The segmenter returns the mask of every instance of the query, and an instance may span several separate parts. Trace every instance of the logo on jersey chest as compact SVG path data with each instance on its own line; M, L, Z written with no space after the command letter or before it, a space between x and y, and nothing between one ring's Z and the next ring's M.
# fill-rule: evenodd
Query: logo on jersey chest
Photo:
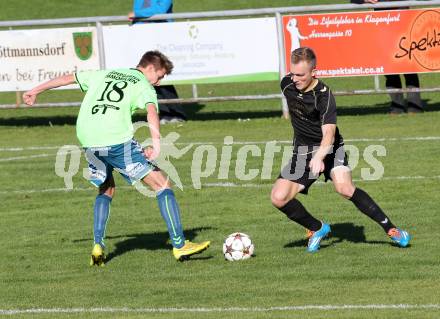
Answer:
M303 117L304 116L308 117L313 116L313 115L316 111L313 100L307 97L302 96L300 99L299 95L298 95L294 102L290 105L290 107L294 112L295 113ZM306 101L304 99L305 97Z
M98 105L94 105L91 110L91 113L94 114L100 113L101 114L106 114L107 110L108 109L112 109L117 111L121 108L113 105L107 104L96 104Z

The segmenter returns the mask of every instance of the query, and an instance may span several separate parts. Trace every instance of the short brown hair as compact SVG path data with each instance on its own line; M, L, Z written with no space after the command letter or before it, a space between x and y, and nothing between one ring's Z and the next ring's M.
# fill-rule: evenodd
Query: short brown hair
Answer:
M156 70L161 69L165 69L165 73L169 75L172 71L174 66L172 62L162 53L159 51L155 50L153 51L147 51L142 57L138 64L138 67L146 67L149 65L153 65Z
M291 55L291 62L292 64L296 64L302 61L305 61L309 63L312 67L312 69L315 69L317 60L314 52L311 48L307 47L301 47L294 50Z

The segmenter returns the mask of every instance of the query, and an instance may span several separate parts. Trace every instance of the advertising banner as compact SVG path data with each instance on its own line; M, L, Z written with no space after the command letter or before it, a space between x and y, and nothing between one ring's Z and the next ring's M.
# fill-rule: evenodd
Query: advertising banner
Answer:
M377 74L412 73L440 71L440 9L436 8L432 9L408 10L394 10L342 13L283 16L283 29L286 58L285 67L287 72L289 68L291 51L300 46L309 46L317 53L318 63L317 68L319 77L354 76Z
M38 84L54 78L58 76L82 70L99 69L99 61L97 39L95 28L88 28L81 28L43 29L27 30L0 31L0 91L22 91L27 90Z
M103 27L106 68L116 68L135 67L143 53L149 50L159 50L168 56L175 66L172 74L164 79L163 83L209 83L272 80L279 80L279 65L276 23L274 18L256 18L250 19L155 23L136 24L132 26L107 26Z

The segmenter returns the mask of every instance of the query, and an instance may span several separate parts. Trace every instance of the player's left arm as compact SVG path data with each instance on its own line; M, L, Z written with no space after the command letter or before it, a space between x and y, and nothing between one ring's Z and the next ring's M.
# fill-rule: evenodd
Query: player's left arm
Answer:
M336 125L334 124L326 124L321 127L321 128L323 136L321 141L320 146L315 155L319 159L323 160L329 152L331 152L333 144L335 139Z
M318 102L318 108L320 112L321 116L321 123L322 137L321 141L320 146L314 155L309 165L311 170L313 174L317 175L325 169L323 161L327 154L331 153L333 146L335 138L336 128L336 104L335 99L333 95L328 87L324 87L320 92L326 92L326 94L323 94Z
M323 161L327 154L331 153L333 147L335 136L336 128L336 124L326 124L321 127L323 136L321 141L320 146L314 155L309 165L311 170L314 175L316 175L323 171L325 167Z
M31 106L35 103L37 95L47 90L53 89L54 88L68 85L72 84L76 82L75 77L73 74L67 74L69 75L64 75L53 79L43 83L24 93L23 96L23 100L27 105Z
M145 150L145 154L148 159L155 160L159 156L160 152L160 132L159 128L160 126L159 117L157 111L157 106L150 102L147 106L147 117L150 133L152 139L153 145Z

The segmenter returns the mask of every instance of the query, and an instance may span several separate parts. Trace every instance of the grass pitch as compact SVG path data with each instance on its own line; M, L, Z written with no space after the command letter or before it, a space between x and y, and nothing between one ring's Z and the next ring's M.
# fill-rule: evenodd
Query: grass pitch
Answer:
M245 169L257 169L260 174L248 180L240 179L236 155L250 142L264 154L265 142L275 140L281 148L287 146L292 134L289 122L280 118L279 101L231 102L189 106L190 119L185 125L163 125L162 134L179 133L178 149L194 143L184 156L172 162L179 174L184 190L175 189L187 238L195 241L212 240L212 245L207 251L185 263L177 263L172 256L165 225L160 216L155 199L144 197L117 177L118 190L113 202L106 242L109 259L104 268L90 268L88 264L92 243L92 208L96 191L81 177L85 162L82 155L78 172L73 178L73 190L66 190L63 178L55 174L56 152L61 145L77 145L74 126L78 108L0 110L0 117L0 211L0 316L19 318L251 318L438 318L440 314L440 271L437 235L440 175L438 160L440 156L440 99L438 94L424 94L428 112L419 115L391 117L386 114L388 96L336 97L339 108L338 124L347 144L355 146L361 154L371 145L383 146L387 156L375 156L384 166L384 176L378 180L365 181L362 174L374 173L370 163L361 158L353 173L356 183L374 198L396 224L408 230L414 237L409 248L401 249L393 245L378 226L356 210L352 204L337 195L330 184L318 183L311 188L310 195L298 197L314 215L332 225L332 237L322 243L322 248L317 254L307 254L304 230L289 221L271 206L269 197L271 186L281 167L281 152L276 153L269 174L262 178L263 156L248 156ZM223 259L221 248L224 238L236 230L251 235L256 248L255 257L243 262L228 262ZM201 166L201 170L212 169L212 174L201 179L202 189L195 189L191 170L196 149L206 144L213 147L218 155L214 167ZM264 92L278 92L277 82L233 85L201 86L201 94L225 94ZM219 161L225 136L233 136L232 159L226 180L219 178ZM371 77L325 81L336 90L372 87ZM49 92L39 100L81 100L81 92ZM422 75L422 87L438 86L438 75ZM15 94L0 94L0 102L10 104ZM139 130L136 136L142 142L148 135L146 130ZM179 94L188 96L191 89L181 86ZM146 119L141 112L134 120Z
M269 180L257 177L245 182L236 177L236 155L244 145L238 143L233 146L228 180L220 180L218 161L212 175L201 179L201 190L194 188L191 169L198 143L180 159L172 161L184 186L183 191L176 190L187 237L192 240L212 240L212 246L204 253L184 263L177 263L171 255L165 225L160 216L155 199L144 197L117 177L118 190L113 202L106 243L109 260L104 268L90 268L88 264L92 243L92 207L96 191L80 176L86 162L82 160L79 172L73 179L74 190L64 191L64 180L54 173L57 146L76 143L72 121L78 109L2 110L0 134L5 137L0 146L2 214L0 245L1 309L63 309L67 311L84 311L99 307L106 308L96 313L17 314L13 317L57 318L61 316L80 318L84 316L138 318L146 317L189 318L300 318L352 318L381 317L434 318L438 316L439 284L438 243L435 239L436 227L440 222L438 213L440 169L435 160L440 156L438 127L440 113L436 111L414 116L389 117L386 113L358 116L340 115L339 124L348 144L356 146L362 154L370 144L385 146L387 156L377 157L384 165L384 177L376 181L362 181L361 170L372 169L362 158L353 173L358 185L370 193L396 224L408 230L414 237L410 248L401 249L393 245L378 226L357 211L352 204L334 193L331 185L319 183L313 186L309 196L299 196L306 207L318 217L331 223L334 235L322 244L322 250L312 255L305 252L304 232L271 206L269 196L271 185L281 165L281 153L276 154ZM275 103L249 121L239 121L228 111L222 112L219 105L208 105L216 110L219 119L189 121L183 125L166 125L162 130L163 137L172 132L180 134L179 149L193 142L207 142L217 150L219 159L225 135L233 136L235 142L252 142L264 152L264 140L288 141L292 136L288 121L266 114L278 111ZM255 258L243 262L225 262L220 249L224 238L235 230L250 234L256 246ZM282 308L309 305L434 305L438 308L392 309L310 309ZM262 170L262 157L249 156L246 168ZM146 139L147 132L142 130L137 137L141 140ZM44 123L52 118L56 119L56 124Z

